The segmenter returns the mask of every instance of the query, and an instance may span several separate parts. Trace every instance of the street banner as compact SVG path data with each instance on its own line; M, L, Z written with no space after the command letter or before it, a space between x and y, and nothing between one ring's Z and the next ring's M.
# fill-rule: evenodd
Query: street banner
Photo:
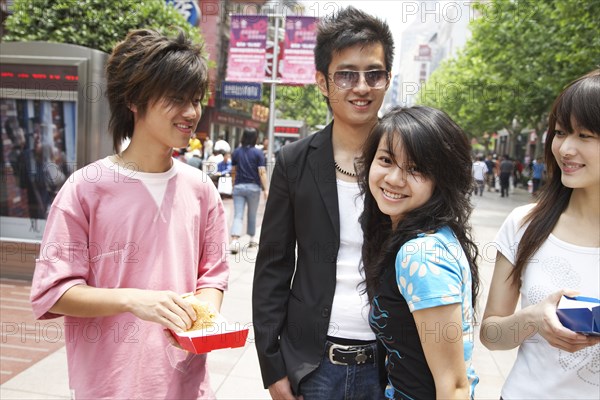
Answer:
M266 58L266 44L268 21L268 16L250 15L240 15L231 15L231 27L226 80L230 82L263 82L264 79Z
M313 51L316 44L316 32L318 19L314 17L294 16L287 16L285 24L285 37L281 70L282 83L295 85L306 84L315 84L315 70L314 55Z

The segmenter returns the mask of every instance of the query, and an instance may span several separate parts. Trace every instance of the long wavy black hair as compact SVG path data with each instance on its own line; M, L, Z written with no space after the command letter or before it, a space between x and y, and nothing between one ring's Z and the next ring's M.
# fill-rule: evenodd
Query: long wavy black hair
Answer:
M472 211L470 196L473 187L472 174L471 148L465 133L446 113L430 107L417 106L408 108L397 107L390 110L378 123L368 137L364 145L362 156L358 161L359 181L362 193L365 199L364 210L359 220L362 228L364 237L362 254L368 298L372 300L378 290L381 275L384 268L393 268L395 257L401 246L421 233L435 231L445 226L452 229L467 257L472 275L472 301L474 308L479 290L479 275L476 261L479 253L471 236L469 218ZM394 230L390 217L381 212L369 188L369 175L372 163L382 138L385 138L390 156L394 155L394 147L401 141L406 157L422 175L434 182L434 190L430 199L424 204L406 214Z
M537 251L546 240L569 203L573 189L562 185L560 166L552 153L552 142L555 136L556 125L558 124L567 132L573 132L573 120L580 126L600 135L600 69L596 69L570 83L556 99L549 116L549 124L546 138L544 154L548 178L548 182L542 189L536 205L524 219L523 224L529 223L519 244L515 264L510 276L512 284L520 288L522 275L526 266Z

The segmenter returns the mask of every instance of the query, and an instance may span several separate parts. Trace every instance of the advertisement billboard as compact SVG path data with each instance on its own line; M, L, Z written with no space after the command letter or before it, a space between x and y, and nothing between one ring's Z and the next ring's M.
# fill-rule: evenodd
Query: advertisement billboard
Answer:
M231 22L229 50L228 56L226 80L232 82L263 82L264 78L266 59L266 44L268 21L268 16L248 15L231 15Z
M287 16L285 24L285 36L281 70L282 84L293 84L298 85L315 83L315 75L314 48L316 44L316 32L318 19L314 17L292 16Z

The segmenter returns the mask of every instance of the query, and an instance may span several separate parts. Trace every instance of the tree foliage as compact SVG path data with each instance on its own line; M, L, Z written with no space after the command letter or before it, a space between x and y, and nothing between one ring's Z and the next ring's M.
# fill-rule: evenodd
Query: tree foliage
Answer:
M165 0L15 0L12 7L13 13L5 22L6 35L2 39L8 41L44 41L74 44L96 49L109 53L117 42L123 39L131 29L150 28L168 33L180 28L194 40L199 42L201 38L197 29L193 27L171 6L166 5Z
M600 14L600 0L559 0L537 1L493 0L477 5L480 15L470 25L472 36L457 58L445 62L433 73L422 91L421 102L445 110L466 130L474 136L504 128L513 134L517 133L515 127L526 126L541 130L545 126L548 111L553 101L564 86L574 79L598 67L600 63L600 26L597 21Z
M318 126L326 124L327 108L326 102L318 89L317 85L291 86L286 86L278 85L276 89L277 96L276 97L275 108L278 113L276 118L300 120L304 120L311 131L316 130ZM270 99L270 86L266 86L263 95L262 104L268 107Z

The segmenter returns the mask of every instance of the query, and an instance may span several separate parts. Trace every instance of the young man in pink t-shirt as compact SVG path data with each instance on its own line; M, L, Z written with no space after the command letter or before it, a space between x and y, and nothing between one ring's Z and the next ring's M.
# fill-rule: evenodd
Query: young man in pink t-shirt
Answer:
M229 271L225 256L227 233L225 213L218 193L209 178L199 170L172 159L172 149L186 146L200 119L201 105L207 82L207 68L200 47L190 42L182 33L172 39L150 30L136 30L116 46L107 63L107 95L111 109L110 128L116 153L76 171L65 184L52 204L32 284L31 300L35 317L42 319L64 316L70 386L74 398L213 398L206 368L206 356L188 353L173 345L174 341L167 329L181 331L188 329L196 317L193 309L180 295L192 291L200 300L211 302L218 311L227 285ZM121 152L121 142L130 138L129 146Z

